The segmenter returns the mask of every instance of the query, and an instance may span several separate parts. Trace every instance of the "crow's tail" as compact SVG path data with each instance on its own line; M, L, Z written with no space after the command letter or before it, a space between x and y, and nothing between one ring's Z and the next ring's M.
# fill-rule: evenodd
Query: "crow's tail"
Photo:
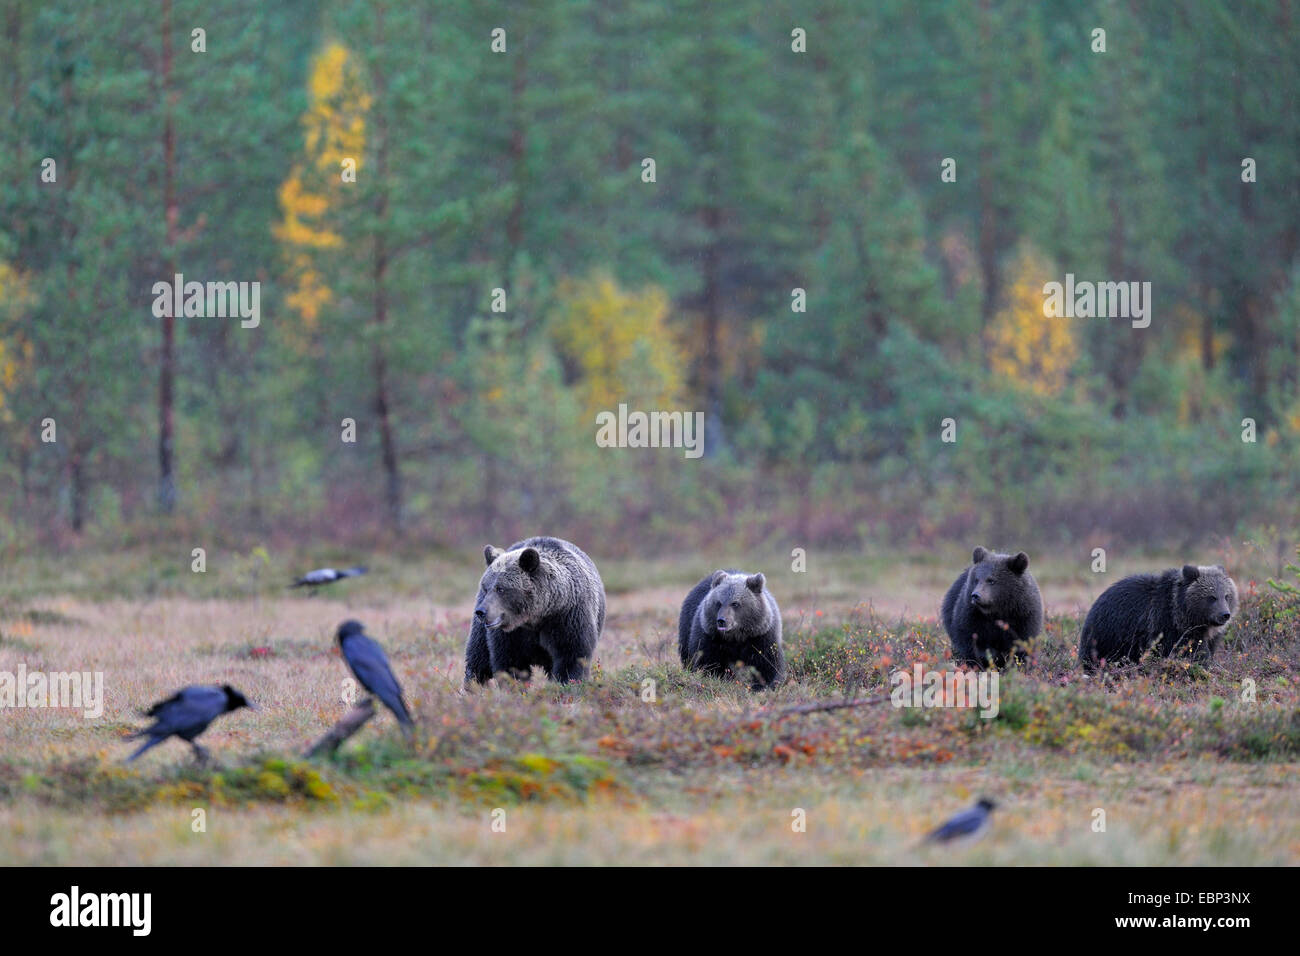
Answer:
M129 763L134 761L144 753L153 747L161 743L168 738L165 737L151 737L149 740L128 757L125 762ZM136 737L142 736L146 733L142 731L131 736Z
M409 713L405 700L399 695L394 703L397 705L391 708L396 718L402 727L404 734L409 737L414 728L414 723Z
M390 708L400 723L406 726L412 726L413 722L403 696L397 695L389 702Z

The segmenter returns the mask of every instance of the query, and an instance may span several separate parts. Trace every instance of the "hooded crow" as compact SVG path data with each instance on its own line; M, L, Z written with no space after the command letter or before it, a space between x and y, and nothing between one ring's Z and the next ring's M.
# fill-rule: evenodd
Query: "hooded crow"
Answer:
M369 569L363 565L345 569L324 568L313 570L304 575L288 587L293 588L306 586L314 588L330 584L345 578L359 576L365 574Z
M148 750L174 735L191 744L200 763L207 759L209 753L194 741L216 717L243 707L255 708L244 695L227 684L219 686L190 686L155 704L144 715L155 718L153 725L132 735L127 739L146 737L150 738L128 758L127 762L132 762Z
M391 710L408 736L413 724L403 697L402 690L392 671L383 649L378 643L364 633L364 627L358 620L348 620L339 625L337 637L342 655L360 684Z
M995 802L987 798L981 798L973 807L953 816L941 826L930 833L926 838L925 843L949 843L955 841L972 842L983 836L990 824L992 810L997 806Z

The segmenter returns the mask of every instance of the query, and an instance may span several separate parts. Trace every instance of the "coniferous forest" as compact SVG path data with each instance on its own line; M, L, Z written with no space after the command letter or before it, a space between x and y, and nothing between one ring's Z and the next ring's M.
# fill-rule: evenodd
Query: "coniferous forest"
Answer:
M337 0L2 3L0 7L0 157L0 542L6 547L152 536L198 526L235 540L395 537L453 545L540 527L601 535L610 548L666 550L711 541L797 540L825 546L980 537L1180 543L1293 526L1300 459L1300 9L1285 0L1164 2L688 2L684 0L378 3ZM598 446L596 415L619 408L703 413L703 454ZM1146 325L1116 317L1044 317L1044 285L1074 281L1148 284ZM257 283L257 319L216 313L208 283ZM205 289L190 308L183 293L159 295L179 275Z

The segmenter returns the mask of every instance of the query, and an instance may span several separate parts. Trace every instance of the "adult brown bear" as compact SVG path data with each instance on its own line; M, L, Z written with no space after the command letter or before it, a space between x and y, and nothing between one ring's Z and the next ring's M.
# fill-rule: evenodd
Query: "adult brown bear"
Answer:
M466 682L483 683L503 672L527 681L533 665L541 666L549 678L562 683L585 679L605 618L605 594L602 580L593 561L579 547L565 540L541 536L518 541L504 551L489 545L484 551L487 568L481 578L466 651Z

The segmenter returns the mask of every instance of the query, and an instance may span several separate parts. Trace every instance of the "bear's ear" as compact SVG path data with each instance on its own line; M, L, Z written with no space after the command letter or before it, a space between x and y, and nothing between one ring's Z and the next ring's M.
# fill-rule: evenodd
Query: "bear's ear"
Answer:
M536 572L540 565L540 556L536 549L530 547L524 549L520 554L519 563L522 570L528 574L532 574Z
M484 547L484 554L486 565L490 567L494 562L503 552L494 546L489 545Z
M726 570L719 569L713 573L710 579L710 589L718 587L721 582L729 576Z
M989 553L985 548L978 546L973 550L973 563L978 564L983 562L988 557Z
M1198 567L1193 565L1188 564L1183 567L1182 572L1183 580L1188 583L1196 581L1200 575L1200 571Z
M746 581L746 585L750 590L756 594L761 594L765 584L765 577L761 572L747 577Z
M1008 560L1008 566L1011 571L1017 575L1022 575L1029 565L1029 560L1028 556L1025 552L1021 551Z

